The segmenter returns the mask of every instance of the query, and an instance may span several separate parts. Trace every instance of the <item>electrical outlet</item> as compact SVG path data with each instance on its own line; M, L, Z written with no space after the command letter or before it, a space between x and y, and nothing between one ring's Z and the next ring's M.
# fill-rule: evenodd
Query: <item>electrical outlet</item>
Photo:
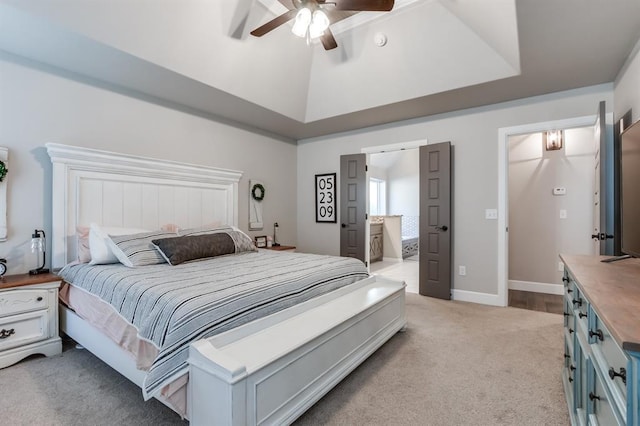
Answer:
M485 218L488 219L496 219L498 218L498 214L497 209L486 209L485 212Z
M567 217L567 210L563 209L562 209L559 211L559 215L560 219L566 219Z
M459 275L461 276L465 276L466 274L466 266L460 265L459 268Z

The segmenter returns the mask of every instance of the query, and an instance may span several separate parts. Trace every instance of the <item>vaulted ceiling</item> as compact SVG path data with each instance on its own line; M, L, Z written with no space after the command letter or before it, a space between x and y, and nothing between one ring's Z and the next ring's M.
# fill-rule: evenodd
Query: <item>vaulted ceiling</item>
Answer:
M339 47L326 52L319 43L308 44L292 34L290 22L258 39L248 32L287 10L276 0L57 0L0 0L0 52L6 60L20 61L82 81L231 124L293 140L307 138L423 116L613 81L640 37L640 0L397 0L392 12L361 12L331 26ZM374 41L383 34L388 42L382 47Z

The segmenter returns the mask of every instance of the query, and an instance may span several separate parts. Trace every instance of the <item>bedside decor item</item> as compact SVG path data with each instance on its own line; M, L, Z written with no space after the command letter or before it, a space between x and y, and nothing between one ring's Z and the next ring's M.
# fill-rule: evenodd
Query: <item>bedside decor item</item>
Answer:
M8 183L6 179L8 171L8 148L4 147L0 147L0 241L6 241L8 232L7 227L7 187Z
M256 247L261 248L266 248L267 246L267 236L257 236L256 235L255 240Z
M6 176L8 172L8 170L4 161L0 160L0 182L2 182Z
M327 174L319 174L315 175L316 215L316 222L337 223L336 204L336 173L329 173Z
M249 185L250 189L249 194L249 230L259 230L263 229L263 201L266 193L265 188L262 182L255 180L250 180Z
M256 201L262 201L264 198L265 194L265 190L264 186L260 183L255 183L252 187L251 192L252 198Z
M32 253L38 253L38 258L41 251L42 255L42 264L38 268L30 270L29 273L31 275L36 275L45 273L49 273L49 269L45 268L46 260L46 240L45 231L36 229L32 235L31 248Z
M275 221L274 226L273 241L272 246L274 246L276 247L281 245L277 242L277 229L279 226L280 225L276 222Z

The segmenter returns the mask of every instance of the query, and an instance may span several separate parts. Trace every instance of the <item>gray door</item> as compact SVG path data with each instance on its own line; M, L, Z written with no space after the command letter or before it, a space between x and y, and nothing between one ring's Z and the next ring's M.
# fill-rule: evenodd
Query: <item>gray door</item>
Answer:
M341 222L340 239L340 256L353 257L365 262L367 261L365 248L366 212L366 154L341 155L340 178L340 218Z
M592 238L595 246L594 250L595 254L613 254L613 219L612 214L609 210L612 203L608 202L607 197L614 194L607 194L608 180L611 179L608 175L608 171L611 170L613 165L611 155L607 150L606 116L605 101L599 103L594 130L595 155L594 158L594 175L593 224Z
M420 146L420 202L419 244L420 248L419 271L419 294L444 299L451 299L451 149L450 142Z

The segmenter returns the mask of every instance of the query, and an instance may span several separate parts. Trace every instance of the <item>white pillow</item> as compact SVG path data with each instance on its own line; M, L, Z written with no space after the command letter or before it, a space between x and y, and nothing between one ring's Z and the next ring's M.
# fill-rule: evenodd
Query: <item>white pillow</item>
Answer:
M89 236L89 245L91 256L91 261L88 263L92 265L101 264L106 264L117 263L119 262L116 256L112 252L109 241L110 240L109 235L123 235L140 233L149 231L137 228L102 227L91 222Z

